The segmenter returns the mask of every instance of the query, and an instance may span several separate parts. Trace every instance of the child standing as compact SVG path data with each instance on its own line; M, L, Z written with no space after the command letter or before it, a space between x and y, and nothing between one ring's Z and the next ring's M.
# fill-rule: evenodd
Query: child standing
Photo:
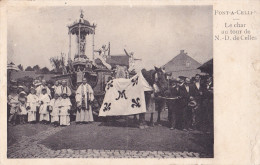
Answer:
M38 104L38 97L36 95L36 90L32 87L30 90L31 93L27 96L27 108L26 108L28 111L27 110L28 114L28 122L32 123L35 122L36 122L36 111Z
M42 93L39 97L40 109L39 107L40 121L41 122L44 124L48 124L46 123L50 121L48 107L50 100L50 98L48 94L47 93L47 89L45 88L42 89Z
M18 98L19 102L19 111L18 115L19 115L20 124L25 124L26 122L27 111L26 108L26 103L27 101L26 94L23 90L22 93L21 91Z
M8 121L11 123L9 124L15 125L16 123L16 119L19 107L19 104L17 91L16 89L12 87L10 91L10 95L8 95L8 103L10 106L10 115L8 119Z
M61 103L61 99L57 93L56 94L55 92L54 97L50 102L49 107L50 105L51 115L51 123L54 124L55 127L59 125L59 116Z
M66 125L64 126L70 125L70 115L69 117L70 113L69 112L71 108L71 104L72 106L70 99L69 99L67 94L65 93L63 93L62 96L61 104L60 117L60 125Z

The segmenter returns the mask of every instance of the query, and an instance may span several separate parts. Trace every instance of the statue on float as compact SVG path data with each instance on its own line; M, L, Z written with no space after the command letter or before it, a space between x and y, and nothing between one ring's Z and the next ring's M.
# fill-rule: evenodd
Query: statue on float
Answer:
M106 49L106 45L102 45L102 46L99 50L95 50L95 52L98 52L99 56L106 61L107 57L108 57L107 52L109 51L109 47L107 48Z

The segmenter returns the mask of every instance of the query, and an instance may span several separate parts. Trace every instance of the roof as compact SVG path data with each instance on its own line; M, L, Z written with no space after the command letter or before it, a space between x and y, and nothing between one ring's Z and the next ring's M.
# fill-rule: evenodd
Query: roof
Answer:
M206 62L202 65L199 67L197 68L199 69L203 72L211 74L213 73L213 58L211 59L210 60Z
M184 53L184 50L181 50L179 54L169 61L169 62L162 66L163 67L165 67L165 71L168 72L185 71L191 70L195 70L202 65L191 57L186 54L188 53Z
M112 66L113 67L117 65L124 66L130 67L129 66L129 57L125 55L112 55L108 58L107 58L106 62Z

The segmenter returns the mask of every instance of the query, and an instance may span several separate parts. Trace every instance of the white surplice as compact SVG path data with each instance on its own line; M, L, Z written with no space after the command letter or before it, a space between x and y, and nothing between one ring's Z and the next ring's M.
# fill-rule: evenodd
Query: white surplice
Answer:
M81 106L82 107L80 110L80 111L77 110L76 118L76 122L86 122L93 121L93 117L92 108L90 104L89 106L89 102L94 100L94 93L92 87L88 84L81 84L78 88L76 92L76 97L77 107ZM85 103L85 108L83 108L82 105ZM83 102L84 100L84 103Z
M40 121L45 120L45 121L49 121L50 120L49 117L49 113L47 109L50 102L50 99L47 93L45 94L43 96L43 94L39 96L39 100L40 106L39 110L40 116ZM42 105L41 103L42 101Z
M70 117L69 110L70 110L72 105L70 99L68 98L64 99L61 99L61 104L60 115L59 113L60 117L60 125L70 125Z
M61 103L61 99L59 98L57 99L52 99L49 104L49 107L50 105L52 109L51 116L51 120L52 124L54 122L59 122L59 116Z
M28 111L28 122L35 121L36 121L36 109L38 105L39 107L38 101L38 97L34 94L29 94L27 97L27 107L31 107L30 108Z

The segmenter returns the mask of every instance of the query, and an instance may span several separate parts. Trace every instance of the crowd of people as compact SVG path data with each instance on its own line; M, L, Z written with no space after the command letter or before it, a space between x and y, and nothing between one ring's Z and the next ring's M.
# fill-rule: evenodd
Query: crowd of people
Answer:
M167 99L166 103L168 108L168 117L170 129L181 129L185 131L189 130L200 129L204 129L206 125L208 131L212 131L213 127L213 80L211 76L207 76L204 82L201 80L201 76L199 74L195 75L193 82L188 77L181 77L177 79L171 81L169 89L166 93L166 97L173 99Z
M78 87L74 97L69 86L67 84L67 80L60 81L56 81L53 86L47 85L45 80L34 82L32 87L30 87L30 92L26 92L23 86L10 86L8 99L9 115L8 120L10 124L14 125L17 123L23 124L27 122L32 123L41 122L39 123L48 124L50 123L55 126L65 126L70 125L72 112L76 117L75 121L79 124L94 122L92 109L92 105L94 98L94 94L93 90L84 77L82 83ZM157 111L158 113L157 122L160 126L160 113L167 105L168 111L168 121L170 130L180 129L185 131L203 129L206 125L208 130L213 131L213 80L211 76L207 76L202 82L201 77L198 73L192 80L186 77L181 76L176 79L170 79L168 89L165 93L165 98L156 97L159 90L155 83L153 87L155 89L148 95L146 95L146 99L147 113L151 113L151 121L153 126L153 113ZM142 128L146 126L146 122L143 114L139 114L139 127ZM75 98L76 104L76 111L72 109L71 97Z
M60 81L56 81L54 85L49 88L45 80L40 81L36 79L28 91L24 89L28 88L24 86L17 86L13 85L9 87L8 92L8 122L12 125L20 124L24 124L28 122L33 124L34 123L39 122L43 124L51 124L55 126L66 126L70 125L70 121L72 109L71 96L72 93L70 88L67 84L67 80ZM78 88L76 92L75 98L77 105L76 119L76 123L83 124L81 123L93 122L93 117L91 103L94 99L94 94L91 87L88 83L87 85L87 81L84 77L82 84Z

